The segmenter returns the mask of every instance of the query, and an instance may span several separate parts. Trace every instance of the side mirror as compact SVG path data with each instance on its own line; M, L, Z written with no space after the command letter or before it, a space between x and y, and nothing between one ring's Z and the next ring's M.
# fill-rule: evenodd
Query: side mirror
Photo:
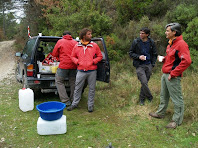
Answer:
M17 57L21 57L21 53L19 52L18 52L14 55Z

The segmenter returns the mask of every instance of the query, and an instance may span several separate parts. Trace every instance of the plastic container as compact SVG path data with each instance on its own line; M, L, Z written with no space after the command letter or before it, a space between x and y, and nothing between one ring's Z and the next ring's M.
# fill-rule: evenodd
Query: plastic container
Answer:
M52 73L56 73L58 67L59 66L54 64L51 68Z
M60 102L55 101L51 101L49 102L45 102L38 105L36 107L40 114L40 117L44 120L51 121L56 120L61 118L63 114L63 111L66 106L65 104Z
M39 67L39 72L44 73L51 73L51 66L49 65L44 65L46 66L42 65L42 62L38 61L37 62L37 63Z
M28 88L27 89L23 88L24 89L20 89L19 92L19 107L23 112L30 111L34 109L34 94L32 89Z
M37 125L37 133L40 135L48 135L63 134L67 132L66 116L64 115L62 115L62 117L60 119L52 121L48 121L44 120L40 117L38 118Z

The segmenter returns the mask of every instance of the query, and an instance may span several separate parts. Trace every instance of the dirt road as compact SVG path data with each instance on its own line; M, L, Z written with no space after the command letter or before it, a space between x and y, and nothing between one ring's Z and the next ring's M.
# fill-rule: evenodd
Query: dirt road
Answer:
M14 78L15 66L15 51L13 45L15 41L13 40L11 41L6 41L0 42L0 81L1 81L5 78Z

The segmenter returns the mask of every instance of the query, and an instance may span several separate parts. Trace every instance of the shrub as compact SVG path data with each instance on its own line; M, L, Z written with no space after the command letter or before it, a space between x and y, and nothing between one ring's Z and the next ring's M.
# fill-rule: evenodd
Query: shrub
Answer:
M184 39L188 44L190 47L195 49L198 50L198 17L194 18L191 22L188 23L188 27L187 27L185 32L183 34Z
M119 48L116 48L116 43L115 41L117 37L115 34L111 34L111 36L106 36L104 37L108 51L108 55L110 59L111 60L115 61L119 61L120 60L122 56L121 52Z
M165 30L164 26L166 25L163 25L167 23L163 22L161 24L159 23L155 23L152 25L151 34L151 35L155 42L157 49L157 53L160 55L164 55L166 50L167 42L167 40L165 36Z
M49 13L45 13L47 14L45 16L48 23L48 26L50 26L50 29L45 29L45 33L48 35L56 35L60 36L65 29L66 29L72 32L72 36L77 37L80 31L80 30L86 27L92 29L93 31L93 36L102 36L107 34L111 32L112 26L112 20L109 16L102 12L98 11L95 9L95 5L91 5L90 1L72 1L64 0L66 1L62 1L62 7L55 6L51 6L47 9L49 9Z
M148 6L148 7L145 8L145 15L148 15L150 19L151 18L158 17L158 18L164 16L164 13L165 15L167 11L170 7L170 2L173 2L169 0L159 0L161 1L157 0L153 0Z
M198 11L197 10L196 5L189 5L185 4L181 4L177 6L176 9L175 9L172 11L168 11L166 15L167 21L170 22L177 22L181 24L182 26L186 28L188 23L194 18L198 15Z
M140 2L129 0L117 0L115 1L117 12L118 12L118 16L120 24L125 24L129 21L134 19L135 20L139 20L144 14L144 9L150 4L151 0L148 0Z
M192 48L190 48L190 52L192 63L189 68L191 71L197 72L198 70L198 66L197 68L198 62L198 57L197 59L198 55L198 51Z

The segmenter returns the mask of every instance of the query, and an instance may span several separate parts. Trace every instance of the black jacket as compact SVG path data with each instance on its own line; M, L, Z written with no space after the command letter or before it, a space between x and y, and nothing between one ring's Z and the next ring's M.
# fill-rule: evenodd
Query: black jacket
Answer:
M140 61L139 57L141 54L140 42L141 40L142 39L138 38L134 40L130 48L129 55L132 59L133 57L133 66L137 68L138 68L141 60ZM154 68L155 64L157 58L157 54L156 47L154 41L150 38L147 39L150 41L150 51L151 63Z

